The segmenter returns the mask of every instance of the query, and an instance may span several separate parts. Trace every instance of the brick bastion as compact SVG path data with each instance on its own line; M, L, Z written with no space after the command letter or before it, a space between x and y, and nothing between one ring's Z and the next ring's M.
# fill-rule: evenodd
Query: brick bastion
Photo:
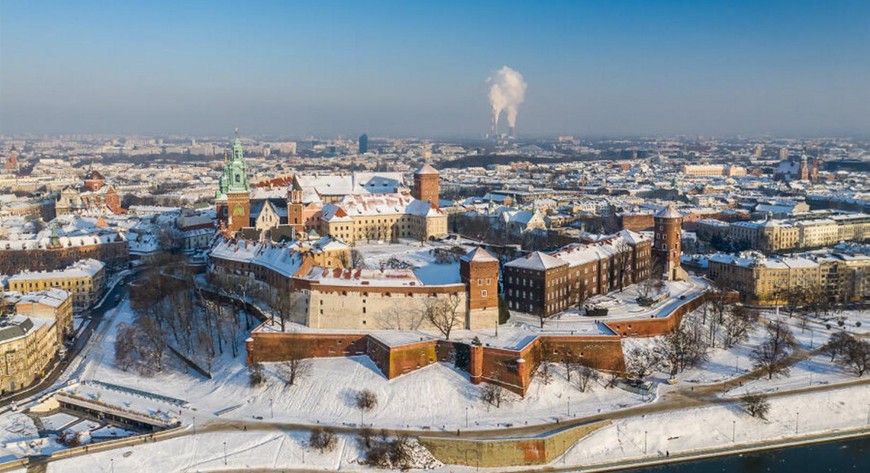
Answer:
M705 292L680 304L665 316L646 319L607 321L601 322L613 334L595 335L570 335L541 333L519 348L514 349L493 347L461 341L426 339L388 343L375 333L301 332L279 332L255 329L246 343L247 364L286 361L295 353L309 358L328 357L368 356L389 380L437 362L451 363L468 373L472 384L492 383L524 396L529 388L535 371L543 361L563 362L566 357L601 371L622 373L626 369L621 340L627 337L650 337L663 335L675 329L684 315L700 307L711 296ZM729 295L736 300L737 292Z

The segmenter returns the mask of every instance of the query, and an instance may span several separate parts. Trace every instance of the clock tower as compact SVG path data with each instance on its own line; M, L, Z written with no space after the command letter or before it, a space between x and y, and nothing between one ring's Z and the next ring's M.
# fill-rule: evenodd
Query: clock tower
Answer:
M219 222L229 234L233 234L242 228L250 226L250 187L247 174L247 168L242 145L236 129L235 137L233 142L231 156L225 157L223 174L220 180L219 189L216 194L216 208Z

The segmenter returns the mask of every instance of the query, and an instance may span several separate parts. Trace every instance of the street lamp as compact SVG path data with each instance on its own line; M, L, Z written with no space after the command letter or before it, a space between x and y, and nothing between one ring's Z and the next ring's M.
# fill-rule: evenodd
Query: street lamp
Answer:
M647 452L647 435L648 433L645 429L644 434L644 453L646 456Z
M227 456L226 443L224 440L223 444L224 450L224 461L225 467L227 464Z
M110 472L114 473L113 463L114 459L112 458L110 458Z
M196 431L195 416L193 416L193 433L194 437L196 435Z
M734 443L736 438L736 420L732 420L732 443Z
M570 394L567 398L567 416L570 417L570 399L571 401Z
M270 403L270 412L271 418L274 418L273 403L273 399L271 398L269 399Z
M465 421L466 429L470 428L469 427L469 408L470 407L466 406L465 411L465 417L466 423Z
M795 434L798 434L799 426L799 411L797 411L796 414L796 419Z

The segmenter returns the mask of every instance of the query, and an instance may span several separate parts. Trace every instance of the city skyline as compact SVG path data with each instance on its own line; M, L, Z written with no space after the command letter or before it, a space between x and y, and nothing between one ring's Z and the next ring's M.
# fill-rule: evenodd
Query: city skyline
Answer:
M870 130L870 35L865 31L870 5L860 2L825 4L782 2L686 5L679 2L602 4L501 2L458 6L451 3L257 3L249 6L226 2L132 5L91 2L73 5L58 2L4 3L0 7L0 133L67 133L224 135L235 125L254 134L377 136L482 136L489 131L491 118L487 79L505 65L520 72L529 86L516 123L518 135L760 134L817 135L867 134Z

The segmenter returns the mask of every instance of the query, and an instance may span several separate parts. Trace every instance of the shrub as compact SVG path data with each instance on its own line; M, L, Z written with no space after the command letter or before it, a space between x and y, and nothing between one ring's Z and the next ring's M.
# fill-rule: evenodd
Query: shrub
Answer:
M335 447L337 443L337 435L331 430L323 428L319 428L312 431L309 440L309 447L315 449L316 449L322 453L332 451Z

